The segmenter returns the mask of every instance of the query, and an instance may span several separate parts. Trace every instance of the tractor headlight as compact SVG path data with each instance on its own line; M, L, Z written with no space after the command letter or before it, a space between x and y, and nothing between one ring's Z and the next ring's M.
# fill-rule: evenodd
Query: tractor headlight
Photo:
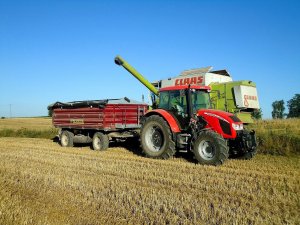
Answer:
M234 130L243 130L243 124L242 123L240 124L233 123L232 126Z

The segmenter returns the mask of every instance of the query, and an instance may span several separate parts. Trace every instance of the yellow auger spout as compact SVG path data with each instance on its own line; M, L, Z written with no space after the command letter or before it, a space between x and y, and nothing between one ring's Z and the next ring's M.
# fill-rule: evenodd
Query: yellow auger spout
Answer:
M145 78L133 67L123 59L119 56L116 56L115 59L115 63L118 65L122 66L130 73L149 89L152 92L156 95L158 96L158 92L159 93L157 89Z

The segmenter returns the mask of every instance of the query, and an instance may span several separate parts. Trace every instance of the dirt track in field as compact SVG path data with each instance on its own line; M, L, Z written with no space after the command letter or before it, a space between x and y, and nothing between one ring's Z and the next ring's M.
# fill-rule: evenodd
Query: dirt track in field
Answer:
M139 224L143 223L163 224L167 223L174 224L271 224L299 224L300 198L300 157L287 157L258 155L251 161L228 160L222 167L216 167L197 165L182 157L166 160L158 160L148 159L136 154L138 147L133 148L135 153L123 147L114 147L105 152L96 152L87 147L63 148L51 140L18 138L0 138L0 224Z

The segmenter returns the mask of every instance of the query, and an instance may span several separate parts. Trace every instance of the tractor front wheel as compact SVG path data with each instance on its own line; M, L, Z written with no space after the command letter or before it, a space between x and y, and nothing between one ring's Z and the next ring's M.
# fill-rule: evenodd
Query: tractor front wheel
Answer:
M228 157L228 148L226 144L226 141L218 134L212 131L201 131L193 143L193 150L195 157L198 161L200 164L209 165L215 165L215 166L223 164L223 163Z
M141 143L143 152L147 157L154 158L158 158L167 159L173 156L176 152L175 147L175 143L172 139L172 134L169 126L165 120L161 117L157 115L152 116L148 117L142 127L141 132Z

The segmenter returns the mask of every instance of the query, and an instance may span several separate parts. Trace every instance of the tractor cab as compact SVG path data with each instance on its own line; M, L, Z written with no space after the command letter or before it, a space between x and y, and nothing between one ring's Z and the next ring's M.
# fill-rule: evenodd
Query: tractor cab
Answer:
M209 92L210 92L210 87L204 86L195 86L185 85L183 86L174 86L162 88L159 91L159 103L157 108L166 110L174 116L180 125L181 129L185 130L188 129L189 123L191 118L195 117L199 109L211 109L211 104Z

